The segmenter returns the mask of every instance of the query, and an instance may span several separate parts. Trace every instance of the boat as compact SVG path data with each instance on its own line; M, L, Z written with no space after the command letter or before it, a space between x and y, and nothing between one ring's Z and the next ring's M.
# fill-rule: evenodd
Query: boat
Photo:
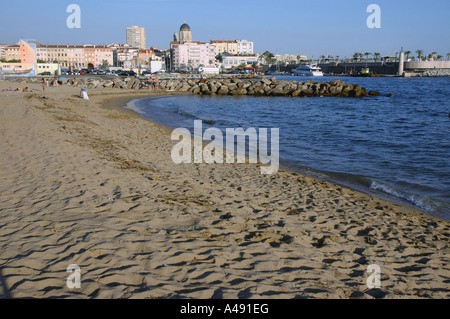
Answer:
M321 69L316 65L300 65L300 66L293 70L292 71L293 74L297 76L322 76L324 75Z
M360 72L356 73L352 73L351 76L356 77L371 77L370 69L366 67L367 68L362 68Z
M361 71L357 73L351 73L350 75L353 77L381 77L381 75L379 74L375 74L371 72L369 68L366 67L366 68L361 69Z

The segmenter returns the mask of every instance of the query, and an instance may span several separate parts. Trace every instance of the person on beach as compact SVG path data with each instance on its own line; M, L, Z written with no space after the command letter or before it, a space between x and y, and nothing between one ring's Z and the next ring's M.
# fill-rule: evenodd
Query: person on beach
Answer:
M45 91L45 89L46 83L43 77L41 82L43 91L44 93Z
M148 79L148 85L150 91L153 87L153 79L151 78Z
M153 83L154 88L157 89L159 88L159 81L158 77L156 77Z
M72 87L75 87L76 86L78 82L77 83L77 78L74 78L73 82L72 83Z

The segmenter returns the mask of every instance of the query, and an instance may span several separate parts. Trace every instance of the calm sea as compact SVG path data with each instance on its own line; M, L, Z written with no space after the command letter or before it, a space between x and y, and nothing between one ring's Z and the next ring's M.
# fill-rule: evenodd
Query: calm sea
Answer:
M376 90L383 94L394 93L393 97L380 96L360 99L317 97L310 98L203 96L185 95L160 97L136 100L131 103L145 118L172 128L182 127L192 129L195 119L204 120L204 128L213 126L222 129L225 136L225 128L280 128L280 159L283 166L307 175L327 180L385 198L412 205L431 215L450 220L450 78L356 78L342 77L342 81L359 84L369 90ZM313 78L285 76L277 80L305 81ZM337 77L322 77L314 80L331 81Z

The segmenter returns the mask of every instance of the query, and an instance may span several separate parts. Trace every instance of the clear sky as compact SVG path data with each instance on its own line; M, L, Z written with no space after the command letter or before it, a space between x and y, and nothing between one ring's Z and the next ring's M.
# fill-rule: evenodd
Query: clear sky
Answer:
M246 39L255 42L255 52L260 53L268 50L274 53L302 54L316 58L320 55L352 56L354 52L379 52L382 56L393 55L402 47L413 52L420 48L427 53L435 51L444 56L450 52L450 0L338 0L305 1L301 0L259 0L255 1L243 0L99 0L23 0L2 2L0 24L0 43L14 44L21 38L35 39L42 44L105 44L126 42L126 28L135 25L146 28L147 45L167 49L175 31L186 21L192 29L193 40L200 41ZM70 14L66 12L67 5L74 3L81 7L81 29L69 29L66 25L67 18ZM381 6L381 29L368 29L366 22L370 14L366 12L367 6L372 3Z

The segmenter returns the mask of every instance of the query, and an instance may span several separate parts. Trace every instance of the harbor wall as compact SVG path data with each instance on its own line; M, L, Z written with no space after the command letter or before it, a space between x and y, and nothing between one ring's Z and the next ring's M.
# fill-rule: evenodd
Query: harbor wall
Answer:
M420 70L441 69L450 69L450 61L413 61L409 62L405 62L405 69L408 70Z

